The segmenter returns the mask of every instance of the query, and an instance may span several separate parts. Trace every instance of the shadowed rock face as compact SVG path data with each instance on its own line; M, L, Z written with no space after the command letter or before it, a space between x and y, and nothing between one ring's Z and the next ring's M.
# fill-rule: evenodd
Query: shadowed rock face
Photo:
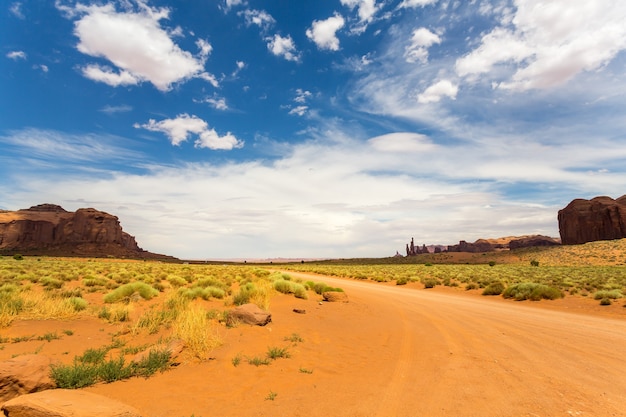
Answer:
M626 195L615 200L607 196L596 197L590 200L576 199L569 203L567 207L559 211L558 220L562 244L580 244L593 241L626 238Z
M0 211L0 251L7 253L18 252L26 254L73 255L81 256L152 257L150 253L145 251L139 247L134 237L123 231L116 216L91 208L82 208L74 212L68 212L59 206L51 204L43 204L26 209L15 211Z

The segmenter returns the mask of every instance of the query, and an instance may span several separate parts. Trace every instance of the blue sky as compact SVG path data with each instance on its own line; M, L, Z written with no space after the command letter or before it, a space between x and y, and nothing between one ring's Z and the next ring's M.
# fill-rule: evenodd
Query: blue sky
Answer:
M43 203L61 204L67 211L89 206L117 215L123 227L147 250L185 258L343 257L380 257L392 255L414 236L418 244L451 244L462 240L539 233L558 237L557 211L574 198L607 195L616 198L626 193L626 3L615 0L490 1L398 0L252 0L158 1L130 0L89 2L26 0L2 3L0 14L0 208L13 210Z

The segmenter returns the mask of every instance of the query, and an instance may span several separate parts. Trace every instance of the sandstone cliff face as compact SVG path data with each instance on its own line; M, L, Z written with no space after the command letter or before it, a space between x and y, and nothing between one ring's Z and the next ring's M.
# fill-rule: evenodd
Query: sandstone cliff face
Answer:
M4 252L12 252L19 251L23 253L38 252L42 254L73 254L93 256L136 256L146 252L139 247L134 237L123 231L116 216L90 208L79 209L75 212L68 212L59 206L50 204L43 204L22 210L0 212L0 249Z
M606 196L596 197L590 200L576 199L571 202L563 209L558 212L558 220L562 244L580 244L593 241L626 238L626 194L616 200Z

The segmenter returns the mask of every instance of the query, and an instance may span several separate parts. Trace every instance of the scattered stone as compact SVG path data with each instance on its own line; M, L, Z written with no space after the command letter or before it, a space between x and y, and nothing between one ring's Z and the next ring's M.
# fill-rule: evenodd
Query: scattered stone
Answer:
M21 396L8 401L2 405L1 409L4 416L11 417L135 417L141 417L139 411L132 407L104 396L84 391L61 389L55 389Z
M0 362L0 403L7 401L18 396L45 390L55 388L55 384L50 377L50 369L51 359L42 355L28 354Z
M248 303L237 307L231 310L229 313L226 325L231 326L241 323L253 325L264 326L271 322L271 313L263 310L255 304Z
M183 350L184 348L184 342L178 339L174 339L165 344L158 344L138 353L133 357L132 362L138 363L148 357L151 352L167 351L170 355L170 360L174 361Z
M324 301L331 302L341 302L346 303L348 302L348 298L345 292L329 291L322 293L322 298L323 296Z
M298 314L306 314L306 310L304 309L300 309L294 308L293 311L294 312Z

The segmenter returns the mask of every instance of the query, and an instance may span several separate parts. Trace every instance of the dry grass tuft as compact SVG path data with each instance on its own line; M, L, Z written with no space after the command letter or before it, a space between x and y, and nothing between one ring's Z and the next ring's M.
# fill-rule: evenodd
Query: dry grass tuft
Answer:
M173 323L173 337L180 339L184 342L190 353L195 357L199 359L205 359L210 351L223 343L217 329L217 326L208 319L206 310L200 307L191 304L188 308L180 311Z

